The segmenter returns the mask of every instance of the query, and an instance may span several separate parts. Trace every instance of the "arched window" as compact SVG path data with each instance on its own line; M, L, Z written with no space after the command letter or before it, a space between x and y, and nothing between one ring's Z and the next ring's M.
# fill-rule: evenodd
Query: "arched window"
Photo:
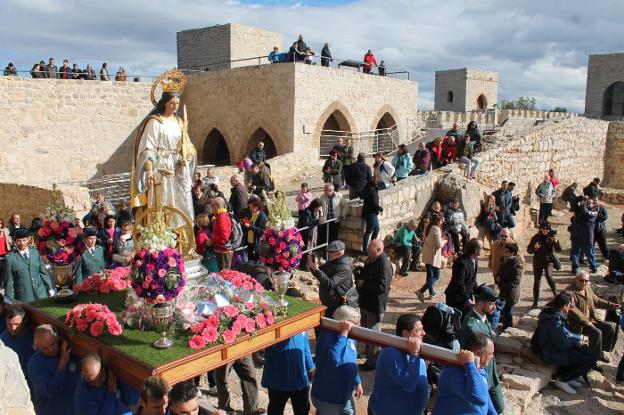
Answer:
M264 129L260 127L253 133L248 142L246 152L247 155L257 146L258 142L263 142L265 154L267 159L269 159L277 156L277 152L276 147L272 138Z
M219 166L231 165L230 151L224 137L218 129L213 128L207 136L203 146L200 162L199 164L213 164Z
M602 116L624 116L624 82L615 82L606 89L604 94L603 101L603 109Z
M349 136L352 130L346 117L340 110L336 110L330 114L325 121L321 130L320 141L320 155L327 155L332 148L336 143L338 138L341 137Z
M449 103L453 103L453 93L452 91L448 91L447 96L447 102Z
M478 97L477 102L477 109L479 110L483 110L487 109L487 101L486 97L482 94Z

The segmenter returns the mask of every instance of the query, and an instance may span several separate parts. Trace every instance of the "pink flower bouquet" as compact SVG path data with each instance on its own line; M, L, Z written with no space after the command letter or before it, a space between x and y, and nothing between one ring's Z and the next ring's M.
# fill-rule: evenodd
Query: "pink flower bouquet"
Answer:
M104 270L100 273L89 276L83 283L74 285L73 290L75 293L84 292L88 294L104 294L115 291L122 291L132 287L129 279L130 267L118 267L110 270Z
M293 227L283 230L279 230L267 228L261 238L260 243L260 256L262 263L269 267L273 271L283 271L290 272L299 265L302 255L302 251L304 244L302 237L298 230Z
M46 220L41 228L37 231L37 247L40 255L46 257L52 263L58 265L67 265L74 261L84 250L84 246L81 239L82 229L76 227L71 223L65 220L61 221Z
M115 314L106 306L101 304L79 304L66 313L65 323L70 327L74 327L81 332L87 333L94 337L98 337L104 334L108 334L114 336L118 336L122 334L123 330L121 325L118 321Z
M131 275L131 285L138 297L144 298L145 302L149 304L160 304L174 300L179 296L183 289L186 279L184 264L184 259L176 249L168 248L158 251L151 251L146 248L144 248L136 254L133 260Z
M187 344L193 349L201 349L211 344L219 343L232 344L240 334L248 334L252 335L258 330L273 324L274 322L274 317L267 304L256 305L252 303L240 303L238 306L234 305L229 305L219 308L215 313L208 316L208 318L196 324L191 327L193 335Z

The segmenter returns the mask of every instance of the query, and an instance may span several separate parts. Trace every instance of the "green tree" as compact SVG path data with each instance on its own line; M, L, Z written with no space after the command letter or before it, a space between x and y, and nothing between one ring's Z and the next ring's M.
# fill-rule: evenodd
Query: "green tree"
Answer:
M567 113L567 108L563 107L556 106L551 112L554 112Z
M532 111L536 110L536 99L533 97L524 97L522 96L513 101L503 100L501 103L501 108L504 109L533 110Z

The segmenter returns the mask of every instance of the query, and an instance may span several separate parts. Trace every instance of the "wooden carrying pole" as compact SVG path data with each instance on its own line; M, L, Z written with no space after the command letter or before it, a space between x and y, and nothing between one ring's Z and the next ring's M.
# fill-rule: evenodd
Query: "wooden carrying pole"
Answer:
M353 326L349 333L348 337L365 343L381 347L394 347L407 353L407 339L391 334L379 332L358 326ZM452 350L432 345L426 343L422 343L419 356L426 360L433 361L446 365L458 366L458 353L452 351ZM340 321L324 317L321 320L321 328L336 332L340 332Z

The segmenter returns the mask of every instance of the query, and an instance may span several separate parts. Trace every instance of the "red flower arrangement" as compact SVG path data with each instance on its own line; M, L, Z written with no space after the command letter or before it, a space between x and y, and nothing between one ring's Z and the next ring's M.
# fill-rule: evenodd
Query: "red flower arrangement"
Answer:
M58 265L67 265L71 263L84 252L84 246L81 237L82 229L76 227L71 223L64 220L60 221L46 220L41 228L37 232L38 240L37 245L40 256L46 256L51 263Z
M253 290L260 293L264 292L264 287L255 280L254 278L247 274L240 272L228 269L224 269L218 273L224 280L228 281L237 287L242 288L249 291Z
M292 227L284 230L279 230L267 228L261 238L260 243L260 256L262 263L269 267L273 271L283 271L290 272L299 265L302 255L302 250L304 243L301 235L296 228Z
M122 291L132 287L129 279L130 267L119 267L108 270L104 270L100 273L95 274L90 276L80 284L74 285L73 290L75 293L84 292L88 294L105 294L114 291Z
M267 304L256 305L252 303L241 303L237 306L233 305L228 305L220 308L206 319L192 326L191 329L194 334L188 342L189 347L193 349L201 349L212 343L221 343L230 344L234 343L237 337L244 332L251 335L257 330L268 326L274 324L274 317Z
M104 334L108 334L114 336L118 336L122 334L123 330L121 325L118 321L115 314L106 306L101 304L79 304L66 313L65 323L70 327L74 327L81 332L88 333L94 337L98 337Z

